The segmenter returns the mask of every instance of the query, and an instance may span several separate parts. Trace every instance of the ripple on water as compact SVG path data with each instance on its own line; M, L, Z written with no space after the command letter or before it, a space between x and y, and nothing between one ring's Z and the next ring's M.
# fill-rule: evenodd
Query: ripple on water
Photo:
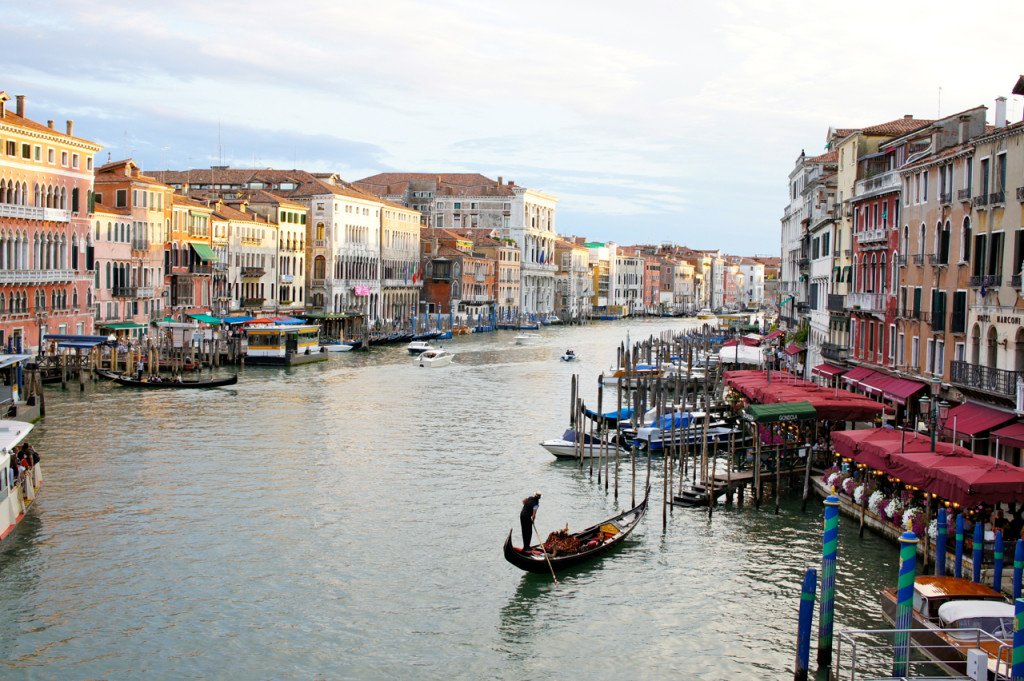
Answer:
M49 415L33 439L45 455L46 486L39 502L0 556L0 664L6 678L509 678L562 678L570 672L597 679L673 675L684 678L783 678L792 661L798 593L803 569L820 561L820 516L785 502L780 516L750 508L717 511L710 524L701 510L675 509L666 532L661 532L660 468L654 466L654 498L648 519L620 549L596 565L561 576L560 584L513 569L501 558L501 543L516 521L520 499L538 489L544 493L537 526L545 532L564 525L579 527L616 512L617 503L571 463L557 463L536 444L563 431L567 416L569 376L580 372L583 397L594 403L597 373L612 363L627 324L544 330L540 346L515 347L509 333L463 338L444 344L458 354L449 370L420 370L401 348L347 354L294 370L247 368L237 389L203 392L141 393L97 384L87 394L48 392ZM895 576L895 548L844 527L840 552L839 625L868 625L876 620L877 589ZM634 339L670 326L660 320L629 324ZM622 462L621 505L629 504L629 464ZM557 358L570 345L582 358L571 366Z

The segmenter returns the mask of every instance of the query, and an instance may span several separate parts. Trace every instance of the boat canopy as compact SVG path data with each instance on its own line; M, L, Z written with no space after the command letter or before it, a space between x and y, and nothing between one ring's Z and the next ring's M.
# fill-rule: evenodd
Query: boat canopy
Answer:
M230 325L243 324L252 321L256 318L248 316L241 316L239 317L225 317L220 320L225 324Z
M0 354L0 368L5 368L12 365L33 359L33 355L29 354Z
M963 600L959 599L942 604L938 610L938 615L944 622L951 623L967 618L984 618L988 617L999 618L1014 618L1014 606L1008 603L992 600Z
M35 426L29 423L19 421L7 420L0 420L0 450L9 451L23 440Z
M751 405L744 410L744 415L747 420L760 424L802 420L814 420L817 415L815 408L807 401Z
M837 454L886 473L926 492L966 507L983 503L1024 502L1024 469L1012 465L989 456L977 455L960 446L945 442L937 442L933 452L929 436L890 428L832 432L832 445Z
M605 420L618 422L617 421L628 419L632 417L633 411L631 408L623 408L619 410L607 412L599 415ZM585 409L584 412L587 417L593 419L597 419L598 415L596 411L589 409Z
M203 323L214 325L220 325L223 321L219 318L203 313L191 313L187 315L191 318Z

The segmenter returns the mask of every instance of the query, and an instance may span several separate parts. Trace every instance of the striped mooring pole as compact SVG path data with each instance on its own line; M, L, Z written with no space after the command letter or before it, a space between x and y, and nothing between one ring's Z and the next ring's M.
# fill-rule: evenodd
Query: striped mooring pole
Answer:
M818 667L830 667L832 658L836 568L838 541L839 508L840 502L834 493L825 499L822 564L821 575L821 600L820 604L817 661Z
M972 559L973 567L972 579L976 583L981 583L981 571L983 559L984 529L983 523L976 521L974 531Z
M945 508L939 508L937 516L937 531L935 565L935 574L938 576L945 576L946 572L947 523L947 513Z
M1013 582L1013 597L1015 600L1021 597L1022 577L1024 577L1024 541L1018 540L1016 544L1014 559Z
M1015 610L1013 637L1013 643L1011 663L1011 675L1012 681L1024 681L1024 599L1018 598L1014 600Z
M998 592L1001 592L1002 580L1002 576L1004 557L1004 542L1002 532L997 532L995 536L994 549L993 580L993 589Z
M808 677L811 631L812 627L813 613L817 582L817 571L813 568L808 568L805 572L802 586L799 613L796 659L794 669L794 681L807 681Z
M914 533L908 530L900 536L900 560L896 607L893 666L892 676L899 679L908 675L910 629L912 625L913 595L916 572L916 556L918 539Z
M956 515L955 526L955 554L954 575L957 579L962 577L962 568L964 548L964 521L963 514L961 513Z

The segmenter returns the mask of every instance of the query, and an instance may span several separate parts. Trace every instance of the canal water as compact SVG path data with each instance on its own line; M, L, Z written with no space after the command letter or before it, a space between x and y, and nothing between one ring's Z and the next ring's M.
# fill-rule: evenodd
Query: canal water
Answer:
M525 574L503 561L501 546L527 494L544 492L537 521L541 532L588 525L631 503L628 465L621 470L619 503L572 463L556 462L537 442L561 434L567 421L570 375L579 371L585 398L595 399L598 373L613 362L618 342L684 326L678 319L602 323L585 328L545 328L538 346L515 346L512 332L465 337L444 344L458 356L448 369L420 369L400 347L333 356L327 363L288 370L249 367L231 390L141 392L96 383L84 393L48 391L48 416L30 439L42 453L46 481L40 499L0 556L0 676L6 679L315 679L465 678L469 679L586 678L790 679L802 570L820 563L820 501L806 515L790 500L777 517L771 510L718 509L710 522L704 510L676 509L662 533L659 468L655 466L652 511L631 539L614 554L553 584L550 578ZM844 518L839 556L837 628L879 626L878 588L896 581L897 550L869 533L862 539ZM560 353L571 346L582 359L574 365L558 361Z

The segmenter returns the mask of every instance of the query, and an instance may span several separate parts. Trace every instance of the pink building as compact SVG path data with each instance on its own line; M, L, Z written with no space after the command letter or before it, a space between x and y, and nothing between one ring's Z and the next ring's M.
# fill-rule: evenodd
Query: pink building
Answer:
M94 156L101 146L73 135L73 121L67 121L64 132L56 130L52 119L45 125L27 118L24 96L18 96L15 112L9 109L10 96L0 91L0 345L14 349L34 350L38 348L45 333L92 333L93 325L90 313L93 255L90 240L89 204L92 198Z

